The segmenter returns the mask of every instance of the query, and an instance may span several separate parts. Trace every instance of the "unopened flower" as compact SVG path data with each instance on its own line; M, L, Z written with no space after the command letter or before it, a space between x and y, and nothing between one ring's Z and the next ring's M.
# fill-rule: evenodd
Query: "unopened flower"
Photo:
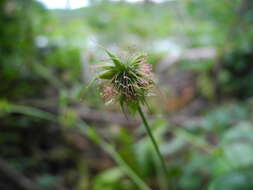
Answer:
M154 84L151 65L147 63L147 56L142 54L137 55L135 56L131 56L127 59L120 59L114 55L107 51L106 51L112 62L106 64L100 65L103 70L96 78L97 79L106 80L106 83L103 84L102 92L102 96L108 101L114 100L118 100L122 106L127 105L137 105L140 103L145 103L146 95L147 97Z

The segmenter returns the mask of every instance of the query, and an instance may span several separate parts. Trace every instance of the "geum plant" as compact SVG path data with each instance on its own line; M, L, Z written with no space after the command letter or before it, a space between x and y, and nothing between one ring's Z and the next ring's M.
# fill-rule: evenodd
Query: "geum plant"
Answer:
M101 87L102 91L101 93L103 97L107 103L118 102L122 109L124 113L126 109L134 113L138 112L142 120L146 130L153 145L156 153L160 160L163 171L165 178L167 175L167 170L165 161L162 156L157 143L153 135L147 120L142 110L142 106L148 105L146 98L152 94L151 91L155 84L153 78L152 69L151 65L147 61L147 55L143 54L136 55L125 58L124 57L120 59L111 53L109 51L105 50L109 57L111 62L102 64L97 67L104 69L102 70L94 80L101 80Z

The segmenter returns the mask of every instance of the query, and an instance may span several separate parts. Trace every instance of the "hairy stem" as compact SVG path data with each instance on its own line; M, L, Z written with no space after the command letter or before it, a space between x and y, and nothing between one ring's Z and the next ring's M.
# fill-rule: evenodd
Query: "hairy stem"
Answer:
M149 125L145 116L142 110L140 104L138 107L138 111L141 117L144 124L146 130L153 145L156 153L159 158L160 162L161 162L161 166L164 172L164 178L166 179L168 172L168 170L164 159L160 151L157 143L153 135Z

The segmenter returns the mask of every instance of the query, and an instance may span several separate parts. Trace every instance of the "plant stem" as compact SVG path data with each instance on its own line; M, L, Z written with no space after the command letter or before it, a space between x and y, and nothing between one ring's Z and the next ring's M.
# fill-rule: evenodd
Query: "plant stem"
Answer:
M157 155L158 155L159 159L160 159L161 165L164 171L165 177L167 176L168 172L165 161L160 151L157 143L153 135L149 125L145 116L142 110L140 104L138 107L138 111L141 117L144 124L146 130L150 138L155 150Z

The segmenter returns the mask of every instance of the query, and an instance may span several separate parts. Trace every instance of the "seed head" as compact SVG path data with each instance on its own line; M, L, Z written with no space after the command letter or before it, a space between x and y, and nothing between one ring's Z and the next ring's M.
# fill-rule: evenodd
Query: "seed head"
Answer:
M95 79L98 80L98 79L105 80L103 84L102 91L102 95L106 101L110 101L114 100L119 101L122 107L125 105L133 105L144 104L147 96L149 95L150 91L154 85L151 65L147 63L147 56L143 54L136 55L132 55L127 59L121 59L112 54L108 51L106 51L111 60L111 63L100 65L103 70Z

